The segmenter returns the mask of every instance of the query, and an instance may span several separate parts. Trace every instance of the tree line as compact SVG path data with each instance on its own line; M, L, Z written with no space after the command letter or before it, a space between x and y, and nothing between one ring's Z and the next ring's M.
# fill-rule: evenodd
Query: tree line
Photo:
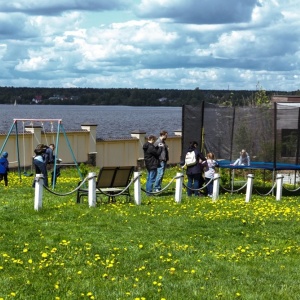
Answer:
M289 92L265 91L260 87L255 90L205 90L198 88L191 90L161 89L116 88L40 88L18 87L0 87L0 104L12 104L16 101L19 104L37 104L68 105L115 105L138 106L170 106L197 105L203 101L226 106L252 106L269 102L272 95L300 95L300 91Z

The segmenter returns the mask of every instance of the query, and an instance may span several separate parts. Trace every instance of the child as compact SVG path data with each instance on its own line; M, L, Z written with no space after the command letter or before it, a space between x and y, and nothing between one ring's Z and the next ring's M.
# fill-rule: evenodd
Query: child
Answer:
M9 163L7 159L8 155L8 153L7 152L3 152L1 157L0 160L0 182L4 179L5 186L8 186L8 178L7 174L9 170Z
M247 154L246 150L242 149L240 153L240 157L232 164L230 165L236 166L234 165L243 166L250 166L250 157L248 153Z
M213 181L211 181L214 177L215 172L215 168L219 165L218 164L214 159L214 154L211 152L209 152L206 157L207 159L204 164L205 164L206 168L205 175L205 180L207 184L210 180L211 182L207 185L207 192L209 197L212 197L213 191Z

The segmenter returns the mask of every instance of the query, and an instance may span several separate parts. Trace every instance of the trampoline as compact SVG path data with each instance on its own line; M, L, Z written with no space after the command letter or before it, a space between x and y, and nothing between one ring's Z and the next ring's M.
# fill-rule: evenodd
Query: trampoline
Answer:
M250 166L240 165L231 165L232 162L229 160L218 160L218 163L220 168L236 169L245 169L249 170L256 169L260 169L272 171L285 170L300 170L300 165L298 164L283 163L275 162L277 163L269 162L251 162Z

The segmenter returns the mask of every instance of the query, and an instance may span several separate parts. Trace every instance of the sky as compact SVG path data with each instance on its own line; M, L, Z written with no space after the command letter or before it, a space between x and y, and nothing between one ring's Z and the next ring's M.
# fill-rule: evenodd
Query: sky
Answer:
M80 0L0 0L0 86L28 87L133 88L161 89L250 90L262 89L272 91L296 91L300 89L300 0Z

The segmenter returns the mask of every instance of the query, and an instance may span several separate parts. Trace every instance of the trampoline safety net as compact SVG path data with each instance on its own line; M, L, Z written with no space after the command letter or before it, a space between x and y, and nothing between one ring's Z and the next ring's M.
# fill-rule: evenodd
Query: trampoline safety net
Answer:
M212 151L215 155L216 159L224 159L232 161L238 158L241 150L246 149L250 156L252 161L277 162L299 164L299 158L300 127L299 114L300 108L297 104L293 105L274 104L273 108L233 107L221 107L208 103L202 102L200 106L194 106L184 105L182 111L182 160L191 141L197 141L201 146L200 148L204 154Z

